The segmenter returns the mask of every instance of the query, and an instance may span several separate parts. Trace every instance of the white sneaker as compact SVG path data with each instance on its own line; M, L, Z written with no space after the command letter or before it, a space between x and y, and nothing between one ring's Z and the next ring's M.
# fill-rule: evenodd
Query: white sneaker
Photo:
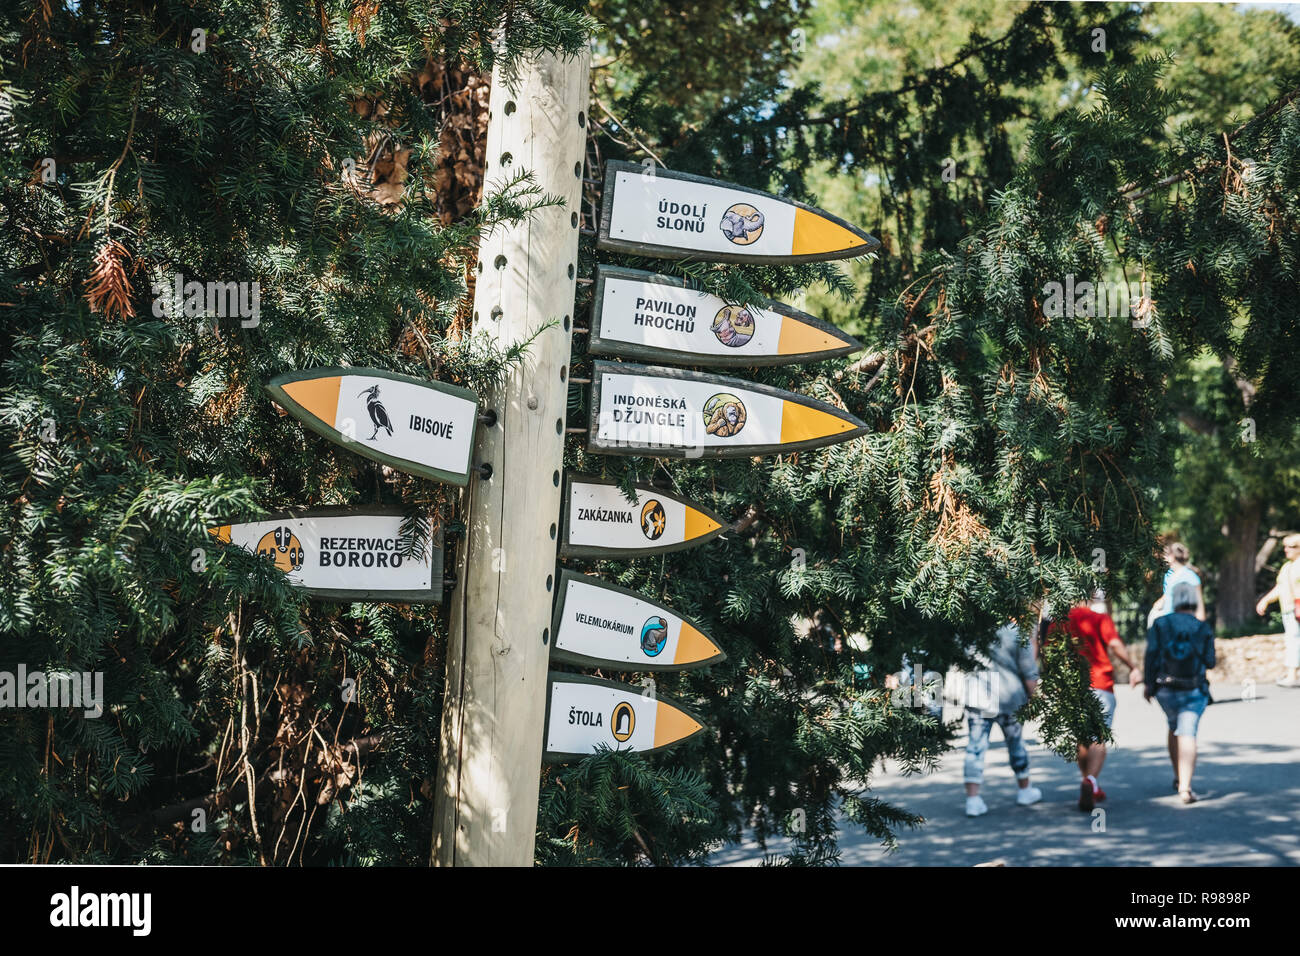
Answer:
M1039 802L1042 798L1042 791L1038 788L1033 786L1029 786L1018 790L1016 801L1018 805L1025 806L1031 805Z
M966 797L965 813L969 817L976 817L984 814L988 812L988 808L984 800L978 795Z

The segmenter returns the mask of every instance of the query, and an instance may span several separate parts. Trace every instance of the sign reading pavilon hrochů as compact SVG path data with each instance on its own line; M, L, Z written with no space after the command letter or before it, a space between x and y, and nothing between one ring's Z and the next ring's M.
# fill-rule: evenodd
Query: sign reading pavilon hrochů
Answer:
M695 258L723 262L788 263L848 258L865 255L881 245L873 236L822 210L753 189L693 175L609 160L605 167L601 221L597 242L598 248L629 254L666 258Z
M859 351L861 343L831 325L784 304L765 299L748 305L733 303L714 295L688 288L682 280L653 273L610 266L596 266L589 350L593 354L722 367L777 365L822 360Z
M383 600L404 603L440 603L443 592L443 552L441 528L424 536L423 546L407 554L402 533L403 512L387 508L322 508L208 529L219 540L257 554L285 572L291 583L316 598L345 601Z
M613 749L653 752L683 741L703 729L700 721L681 707L638 687L595 678L553 672L548 675L547 713L543 760L554 763L580 759L596 751L600 745Z
M696 372L596 361L593 370L589 448L602 453L664 457L741 457L788 452L845 441L866 433L866 425L849 413L817 400L754 383Z
M325 368L279 375L266 386L276 402L311 430L356 453L408 473L458 485L467 484L478 408L478 395L467 389L370 368Z
M709 541L724 531L723 519L707 508L648 485L633 485L634 499L630 502L616 482L582 475L566 475L563 528L559 550L562 557L631 557L679 550Z
M705 666L725 659L725 655L694 623L643 595L591 576L565 570L561 574L553 624L552 659L564 663L638 671L683 670Z

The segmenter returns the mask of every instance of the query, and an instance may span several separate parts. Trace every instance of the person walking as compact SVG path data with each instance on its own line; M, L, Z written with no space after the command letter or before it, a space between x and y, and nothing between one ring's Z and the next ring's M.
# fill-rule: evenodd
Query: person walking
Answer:
M969 735L964 764L965 814L971 817L983 815L989 809L980 794L983 781L984 763L993 723L999 724L1006 744L1010 764L1019 785L1015 803L1022 806L1032 805L1042 799L1041 789L1030 785L1029 756L1023 742L1023 729L1015 714L1036 690L1039 677L1034 639L1022 645L1019 629L1015 622L1009 622L997 631L995 640L987 654L977 654L987 665L985 669L968 677L965 699Z
M1129 656L1112 618L1107 612L1104 595L1099 590L1094 596L1094 605L1083 599L1071 609L1064 626L1077 650L1089 664L1091 691L1100 703L1107 728L1112 728L1116 705L1112 654L1129 668L1129 683L1134 686L1141 680L1141 673ZM1097 780L1106 759L1106 744L1100 740L1077 743L1077 762L1082 775L1078 805L1079 811L1090 812L1096 804L1105 800L1107 796Z
M1190 564L1190 553L1186 546L1180 542L1172 542L1165 547L1164 555L1168 568L1163 580L1162 595L1153 606L1148 619L1148 627L1158 617L1174 613L1171 597L1172 589L1178 584L1187 584L1194 589L1196 604L1195 617L1203 622L1207 618L1204 601L1202 582L1197 569Z
M1285 537L1282 543L1287 560L1279 570L1275 586L1259 600L1256 606L1257 614L1264 616L1269 605L1276 601L1280 603L1284 633L1284 666L1287 672L1276 684L1291 688L1300 687L1300 625L1297 621L1297 611L1300 607L1300 534L1292 534Z
M1145 699L1157 699L1167 718L1169 755L1176 774L1174 786L1184 804L1191 804L1199 799L1191 787L1197 756L1196 739L1200 719L1209 701L1207 670L1216 665L1213 633L1208 624L1196 617L1199 596L1186 581L1176 584L1169 596L1174 612L1158 618L1148 630L1144 667Z

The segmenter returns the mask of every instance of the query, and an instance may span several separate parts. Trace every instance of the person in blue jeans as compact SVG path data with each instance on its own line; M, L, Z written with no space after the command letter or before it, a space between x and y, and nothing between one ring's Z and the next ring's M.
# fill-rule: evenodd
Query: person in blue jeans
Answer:
M1174 613L1157 618L1148 631L1144 665L1145 685L1144 697L1149 701L1154 697L1163 709L1168 721L1168 750L1176 775L1174 786L1184 804L1191 804L1199 799L1191 787L1197 754L1196 741L1200 718L1209 702L1207 671L1216 661L1213 633L1208 624L1196 616L1199 604L1196 589L1185 582L1173 586L1170 597Z
M1041 791L1030 784L1029 757L1022 738L1023 729L1015 714L1035 691L1039 678L1033 637L1022 645L1018 626L1012 621L998 630L996 639L986 654L987 668L967 677L966 712L969 733L964 768L967 816L975 817L987 813L988 807L980 794L985 758L993 723L1000 727L1007 746L1009 761L1018 783L1017 804L1025 807L1042 799Z

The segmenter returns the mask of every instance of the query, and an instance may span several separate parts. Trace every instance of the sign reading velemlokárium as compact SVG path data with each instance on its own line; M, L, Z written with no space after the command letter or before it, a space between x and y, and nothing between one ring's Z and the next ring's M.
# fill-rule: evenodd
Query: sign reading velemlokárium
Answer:
M681 707L636 687L602 679L553 672L548 675L548 697L543 759L549 762L577 760L601 748L654 752L686 739L703 729L701 722Z
M644 595L606 582L596 577L566 570L561 573L559 593L553 619L552 659L566 663L637 671L682 670L705 666L725 659L725 654L693 623Z

